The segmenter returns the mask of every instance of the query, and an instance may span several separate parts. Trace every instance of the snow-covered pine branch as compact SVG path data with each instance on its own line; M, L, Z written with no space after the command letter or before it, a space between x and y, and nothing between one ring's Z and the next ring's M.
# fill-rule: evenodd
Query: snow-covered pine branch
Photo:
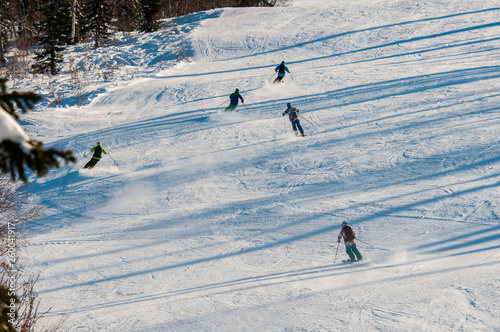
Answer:
M32 93L6 92L6 79L0 79L0 171L4 173L9 173L13 180L20 179L27 183L27 178L25 172L26 167L36 172L38 176L43 176L52 168L58 168L60 164L58 158L62 158L67 163L76 161L71 151L59 151L53 148L47 149L43 148L43 143L32 139L22 128L17 121L16 107L24 112L33 108L35 103L42 98L36 94Z

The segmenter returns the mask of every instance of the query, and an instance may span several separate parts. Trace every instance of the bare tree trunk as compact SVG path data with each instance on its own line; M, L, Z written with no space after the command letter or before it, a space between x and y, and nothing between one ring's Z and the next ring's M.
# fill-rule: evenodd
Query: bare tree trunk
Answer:
M0 67L5 67L6 65L6 63L4 53L5 53L3 45L4 45L4 38L3 29L0 25Z
M73 0L72 3L72 13L71 38L71 42L73 43L75 42L75 38L76 20L76 0Z
M3 12L1 12L7 8L3 6L5 5L1 5L0 8L0 57L0 68L6 66L5 56L4 43L5 43L4 38L8 38L7 37L4 33L4 22L5 18Z

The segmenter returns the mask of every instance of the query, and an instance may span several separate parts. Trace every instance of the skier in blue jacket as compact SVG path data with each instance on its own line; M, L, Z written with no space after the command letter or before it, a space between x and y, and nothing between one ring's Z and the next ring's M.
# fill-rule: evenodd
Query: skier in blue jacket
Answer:
M275 83L279 83L285 77L286 73L286 72L290 73L289 69L285 66L285 61L282 61L281 64L276 67L275 70L278 74L277 78L272 82Z
M243 98L239 92L239 89L236 89L234 93L233 93L229 96L230 100L230 105L227 107L226 107L225 111L234 111L236 108L238 104L238 102L240 99L242 103L244 103L244 99Z

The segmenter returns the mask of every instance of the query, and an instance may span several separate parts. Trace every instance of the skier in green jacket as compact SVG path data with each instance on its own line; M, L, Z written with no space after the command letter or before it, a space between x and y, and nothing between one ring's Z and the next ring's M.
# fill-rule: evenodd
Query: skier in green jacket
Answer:
M84 166L84 168L88 168L90 169L94 167L100 160L102 157L102 153L107 154L109 153L102 147L100 142L97 142L97 145L89 150L91 151L89 152L93 152L93 155L89 162Z

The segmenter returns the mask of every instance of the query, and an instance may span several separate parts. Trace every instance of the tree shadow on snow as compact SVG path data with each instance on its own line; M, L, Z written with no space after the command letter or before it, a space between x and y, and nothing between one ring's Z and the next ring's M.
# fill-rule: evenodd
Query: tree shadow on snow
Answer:
M178 268L190 266L252 253L296 242L310 239L323 234L328 234L337 231L339 227L337 223L330 225L318 228L312 231L307 231L297 235L290 236L261 245L223 254L173 264L165 266L161 266L136 272L96 279L70 285L51 288L38 292L41 293L48 293L78 287L83 287L111 281L115 281L139 276L151 274ZM438 202L449 198L449 194L445 194L411 203L401 205L384 209L373 215L363 216L350 221L353 224L359 225L360 224L389 216L399 212ZM450 246L444 250L450 251L456 249L498 240L499 234L494 235L481 239L466 242L458 245ZM455 192L454 196L461 196L489 189L500 187L500 181L486 185L483 185ZM309 218L313 220L324 219L331 215L331 211L318 214L314 214ZM499 246L495 246L490 249L495 249ZM499 230L496 227L494 231Z
M457 17L478 14L493 11L499 11L500 8L491 8L487 9L437 17L390 24L371 28L356 30L340 33L292 45L268 51L252 54L252 55L237 57L234 59L238 59L281 52L295 48L301 48L318 43L324 43L331 40L351 35L379 30L388 28L397 27L414 24L447 19ZM292 62L289 64L313 61L317 60L345 55L351 55L356 53L383 48L391 46L395 46L407 43L411 43L423 40L431 39L477 30L494 27L500 25L500 22L495 22L491 23L485 24L470 27L442 32L425 36L420 36L404 40L399 40L392 42L345 52L333 54L321 57ZM447 48L445 45L443 48Z

